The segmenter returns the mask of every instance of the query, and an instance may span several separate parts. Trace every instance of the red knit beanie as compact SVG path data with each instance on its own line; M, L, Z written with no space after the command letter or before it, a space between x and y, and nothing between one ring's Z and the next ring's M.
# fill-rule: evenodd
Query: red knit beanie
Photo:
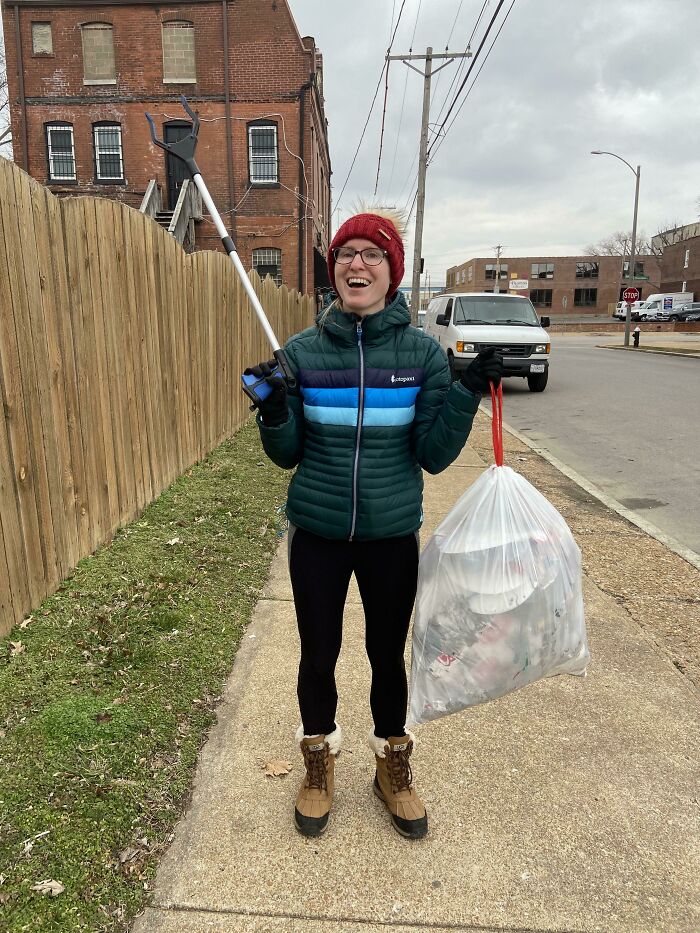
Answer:
M335 278L335 261L333 250L345 244L351 239L357 238L369 240L381 249L386 251L390 269L390 285L387 297L393 298L404 276L404 247L402 239L394 222L386 217L371 213L360 213L350 218L342 224L333 238L328 255L328 268L331 282L337 293Z

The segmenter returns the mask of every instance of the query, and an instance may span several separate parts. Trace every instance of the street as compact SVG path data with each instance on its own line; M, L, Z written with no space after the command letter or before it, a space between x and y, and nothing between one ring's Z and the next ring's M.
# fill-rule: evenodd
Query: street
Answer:
M506 380L504 384L504 422L526 435L536 446L552 454L617 501L700 555L700 440L697 429L700 400L700 361L651 353L638 354L599 348L600 344L621 342L621 337L580 334L554 334L549 383L543 394L530 393L524 380ZM654 335L654 344L661 344L667 335Z

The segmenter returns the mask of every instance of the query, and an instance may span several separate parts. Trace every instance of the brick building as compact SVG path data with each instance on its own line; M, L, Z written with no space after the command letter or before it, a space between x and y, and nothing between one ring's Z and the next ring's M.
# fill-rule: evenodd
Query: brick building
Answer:
M535 306L556 313L607 313L610 305L619 301L626 284L622 282L623 260L621 256L584 256L556 257L502 257L497 269L496 258L474 258L448 269L446 275L446 289L450 291L493 291L498 273L499 291L507 291L509 281L516 280L527 281L527 287L517 293L528 295ZM660 284L659 258L649 255L641 255L635 261L636 284L643 298L659 290ZM627 259L624 263L625 274L630 266Z
M151 112L160 136L171 141L189 131L178 95L185 94L201 121L196 161L245 263L305 293L325 283L325 255L330 233L330 163L323 100L323 62L312 37L300 37L286 0L171 0L162 3L151 0L2 0L15 161L58 195L88 194L116 198L138 209L147 191L156 188L164 206L174 209L187 170L152 144L144 112ZM220 249L220 240L207 214L196 226L196 248Z
M662 259L661 292L692 292L696 301L700 299L700 234L664 247Z

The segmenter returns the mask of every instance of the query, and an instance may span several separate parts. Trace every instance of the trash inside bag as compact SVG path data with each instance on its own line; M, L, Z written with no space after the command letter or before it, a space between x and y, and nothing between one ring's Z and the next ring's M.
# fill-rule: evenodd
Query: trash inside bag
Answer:
M589 659L583 607L580 551L562 515L523 477L507 466L492 465L463 495L432 536L421 555L413 634L409 723L420 724L502 696L536 680L558 674L584 674Z

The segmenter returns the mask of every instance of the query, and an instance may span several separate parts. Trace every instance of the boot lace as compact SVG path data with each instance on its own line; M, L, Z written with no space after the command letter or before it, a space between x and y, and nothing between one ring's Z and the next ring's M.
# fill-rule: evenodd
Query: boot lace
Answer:
M327 773L326 764L329 752L329 747L325 743L323 748L315 751L307 748L303 748L303 755L307 773L308 789L314 788L323 791L327 790Z
M412 782L412 771L410 766L409 759L412 749L413 743L409 742L405 750L391 750L387 753L389 777L391 781L393 794L410 789Z

